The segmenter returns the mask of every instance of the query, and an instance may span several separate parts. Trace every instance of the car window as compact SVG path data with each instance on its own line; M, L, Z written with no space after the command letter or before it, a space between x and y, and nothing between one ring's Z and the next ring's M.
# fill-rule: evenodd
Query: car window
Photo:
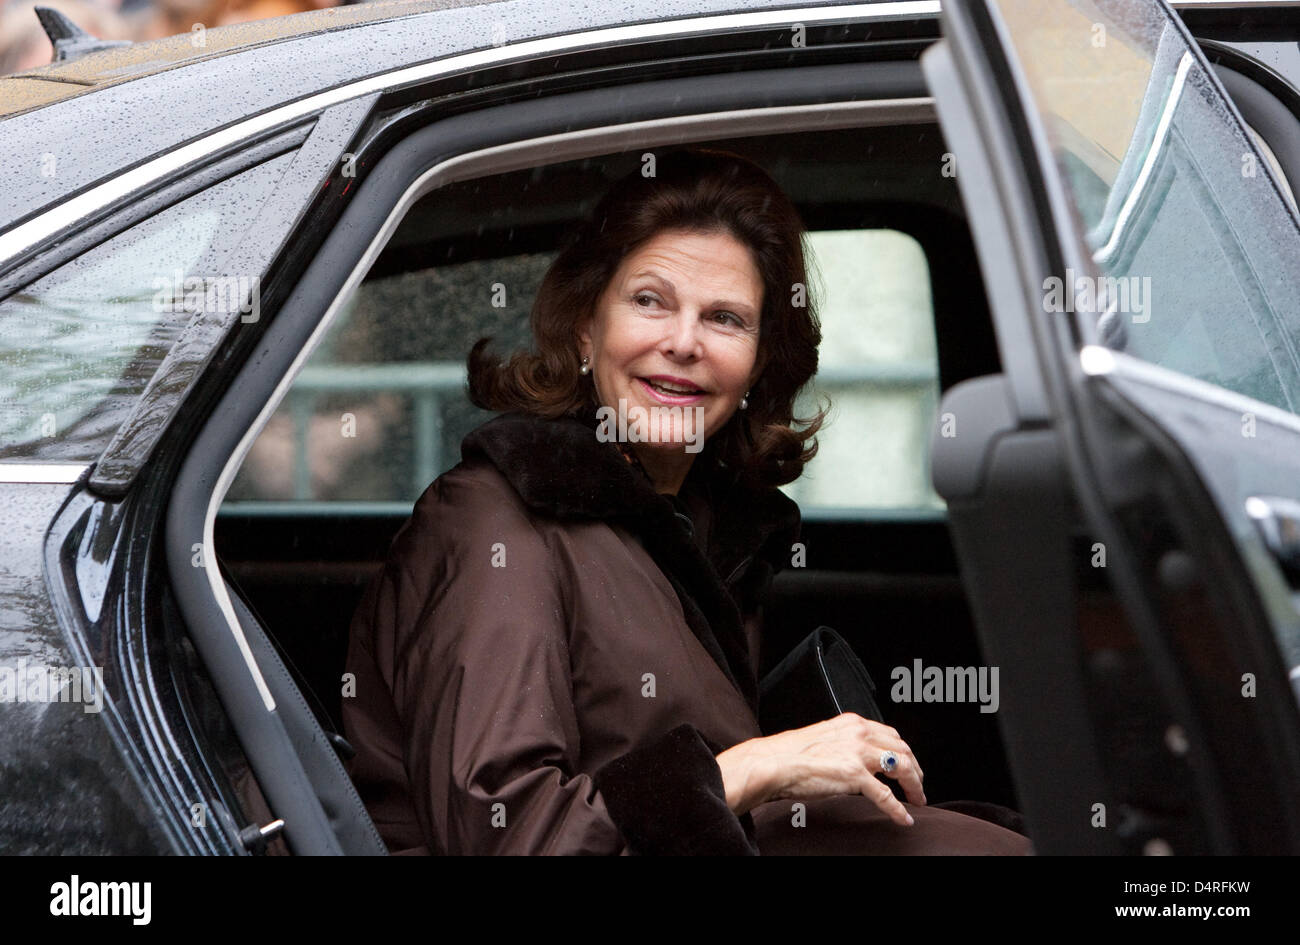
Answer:
M234 284L201 276L223 230L245 226L278 183L293 156L288 153L211 186L150 217L79 256L0 302L0 459L91 462L100 454L188 323L208 306L228 306L232 312L252 311L256 287L248 278Z
M530 346L529 306L556 252L543 251L432 265L386 274L410 250L392 243L367 280L353 294L251 450L226 496L225 510L279 512L290 508L325 513L405 513L432 479L458 462L462 437L492 415L468 403L464 359L475 339L490 334L501 352ZM927 259L918 242L899 231L876 229L810 232L807 240L824 336L819 374L802 404L807 409L821 393L833 399L833 414L819 439L819 456L787 491L805 508L855 512L907 509L932 514L943 505L928 483L929 432L938 398L937 361ZM865 441L871 441L872 463L860 461Z
M815 397L823 395L833 404L830 419L818 436L819 452L799 479L782 488L805 509L852 516L876 511L933 513L944 506L929 477L929 444L939 396L937 349L928 260L916 239L893 229L812 231L808 237L810 262L818 275L817 297L823 336L817 377L799 404L807 415Z
M1078 5L1058 0L995 0L1040 111L1100 278L1083 273L1050 278L1043 288L1046 311L1076 313L1102 343L1158 365L1292 411L1300 410L1300 305L1294 289L1300 282L1300 246L1296 218L1268 159L1239 121L1225 109L1208 73L1195 60L1178 30L1159 5L1096 0Z
M227 506L255 501L266 511L282 500L329 503L319 511L407 512L430 481L459 461L459 444L466 434L493 415L468 403L464 357L475 340L490 334L503 351L528 345L528 305L555 254L535 253L440 265L366 279L350 298L254 444L227 495Z

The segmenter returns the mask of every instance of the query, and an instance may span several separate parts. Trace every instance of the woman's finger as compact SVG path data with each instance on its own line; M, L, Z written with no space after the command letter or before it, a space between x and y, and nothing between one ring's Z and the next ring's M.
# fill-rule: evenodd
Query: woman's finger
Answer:
M907 755L919 776L924 781L924 772L907 743L900 738L892 738L885 736L879 736L872 740L872 744L882 750L891 750L900 756Z
M868 798L893 821L901 826L912 826L914 820L901 801L898 800L887 785L874 777L870 777L866 783L862 785L860 793Z
M925 805L926 801L918 768L910 752L886 749L877 753L874 760L874 769L880 774L897 780L903 788L905 796L912 804ZM888 756L892 756L894 763L891 769L882 763ZM870 769L873 761L869 756L867 763Z

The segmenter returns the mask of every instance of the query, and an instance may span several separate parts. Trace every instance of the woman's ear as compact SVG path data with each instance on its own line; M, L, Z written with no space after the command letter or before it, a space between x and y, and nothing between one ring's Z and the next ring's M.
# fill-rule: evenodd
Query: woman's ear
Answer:
M580 358L586 358L590 360L592 351L591 328L591 320L587 319L579 325L576 334L578 342L578 350Z
M756 385L767 363L767 353L762 351L756 360L755 366L751 372L747 386L751 389Z

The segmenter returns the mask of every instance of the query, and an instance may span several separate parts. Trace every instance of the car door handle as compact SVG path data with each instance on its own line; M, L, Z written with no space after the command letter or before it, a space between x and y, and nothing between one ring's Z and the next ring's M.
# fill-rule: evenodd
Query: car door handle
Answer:
M1246 512L1255 523L1266 546L1282 567L1293 587L1300 582L1300 501L1270 496L1251 496L1245 501Z

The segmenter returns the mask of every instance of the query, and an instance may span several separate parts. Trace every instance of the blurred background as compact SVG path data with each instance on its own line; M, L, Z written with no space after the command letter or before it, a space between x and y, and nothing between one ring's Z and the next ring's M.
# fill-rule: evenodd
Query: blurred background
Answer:
M32 9L37 5L57 9L90 34L102 39L151 40L188 32L196 22L207 28L343 5L358 0L0 0L0 76L49 64L53 56L52 46Z

